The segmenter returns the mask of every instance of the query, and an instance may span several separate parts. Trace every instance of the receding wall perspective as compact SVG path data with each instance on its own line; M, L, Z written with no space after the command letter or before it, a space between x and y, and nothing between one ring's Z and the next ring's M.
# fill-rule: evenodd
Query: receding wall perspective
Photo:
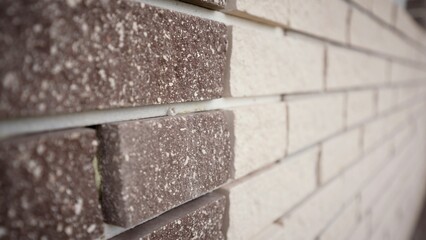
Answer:
M103 0L0 0L0 239L50 239L244 240L407 240L412 238L421 216L426 185L426 31L414 21L400 1L383 0Z

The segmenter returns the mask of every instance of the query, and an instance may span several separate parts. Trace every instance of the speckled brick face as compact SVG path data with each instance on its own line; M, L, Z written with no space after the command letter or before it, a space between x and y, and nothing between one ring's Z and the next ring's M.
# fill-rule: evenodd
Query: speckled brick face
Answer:
M71 0L66 1L46 0L6 0L0 2L0 51L2 55L0 62L0 119L15 117L46 115L98 109L205 100L222 97L223 83L227 46L227 30L224 24L131 1L107 1Z
M131 239L146 240L161 240L168 239L181 240L192 239L215 240L223 240L224 238L223 228L224 224L225 202L225 197L222 195L212 193L195 200L194 200L168 212L146 223L136 227L112 239L115 240L127 240Z
M227 1L228 0L180 0L182 1L190 3L204 7L214 9L221 9L225 8Z
M95 155L97 143L94 130L79 129L18 138L0 142L0 239L93 239L101 236L103 232L101 209L99 204L92 161Z
M227 181L231 176L231 144L229 128L225 114L220 111L141 120L104 125L100 128L101 142L100 160L102 172L102 207L107 222L121 226L132 226L150 219L170 209L213 190Z

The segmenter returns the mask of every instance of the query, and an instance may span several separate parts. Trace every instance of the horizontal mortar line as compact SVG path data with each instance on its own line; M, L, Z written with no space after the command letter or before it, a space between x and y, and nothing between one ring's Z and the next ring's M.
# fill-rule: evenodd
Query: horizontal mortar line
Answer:
M393 61L400 64L409 65L421 69L426 66L426 63L408 59L401 57L384 53L379 51L373 50L363 47L351 45L345 42L341 42L330 39L325 38L294 29L287 29L285 30L288 34L292 34L305 37L314 40L327 44L363 53L375 56L375 57Z
M367 9L355 2L344 0L346 1L348 5L350 5L354 8L363 13L374 19L374 20L380 24L385 26L389 29L395 32L407 40L417 45L416 49L417 48L420 50L426 50L426 47L416 40L412 38L407 34L394 26L385 21L376 15L371 11Z
M323 43L327 43L351 49L355 51L366 53L390 60L396 60L401 63L425 66L426 63L416 61L397 56L395 56L365 48L352 46L345 43L332 40L293 29L289 29L283 25L277 24L272 24L265 21L258 21L233 14L203 8L195 5L174 0L133 0L136 1L146 3L155 6L187 14L212 20L224 23L228 25L242 26L251 28L251 29L268 31L271 33L283 30L307 37L311 39L318 40Z
M110 109L98 110L59 115L6 120L0 121L0 139L14 135L69 128L74 127L79 127L97 125L106 123L156 117L178 114L230 108L242 106L250 106L260 104L279 102L281 101L281 95L272 95L270 96L263 96L240 98L227 98L215 99L207 101L191 102L156 105Z
M418 101L419 99L423 100L423 96L416 96L416 97L405 102L399 105L387 110L361 122L357 123L346 128L343 127L335 132L325 137L303 147L284 156L280 158L275 161L265 165L245 175L231 181L220 187L223 188L231 188L241 183L249 180L268 171L277 165L284 163L303 153L316 147L321 143L325 142L329 140L366 125L377 120L382 119L395 113L406 110L406 106L415 106L415 104L421 104L423 103Z
M78 127L90 126L114 122L165 116L170 115L224 109L236 107L287 101L294 98L313 97L328 94L346 93L351 91L374 90L379 87L390 88L405 86L406 87L413 85L422 85L421 80L414 80L410 82L398 84L373 85L366 88L342 89L331 90L312 92L284 94L266 95L262 96L240 97L224 98L205 101L167 104L109 109L97 110L73 113L46 116L22 118L6 120L0 120L0 140L11 136L34 133Z

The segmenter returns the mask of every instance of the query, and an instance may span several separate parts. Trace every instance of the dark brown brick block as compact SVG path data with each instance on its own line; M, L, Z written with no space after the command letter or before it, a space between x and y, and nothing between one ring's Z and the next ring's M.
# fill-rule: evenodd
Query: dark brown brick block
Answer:
M212 193L192 201L176 208L148 222L134 228L112 239L115 240L155 240L178 239L220 240L224 239L223 227L224 223L225 201L225 197L218 194Z
M182 1L208 8L215 9L224 9L226 5L227 1L228 0L180 0Z
M229 128L224 112L219 111L158 118L103 125L99 130L101 142L100 147L100 157L102 180L102 206L106 222L125 227L132 226L148 220L164 212L215 189L227 181L231 176L231 144Z
M224 24L163 9L131 1L110 0L106 1L72 0L68 1L46 0L0 0L0 51L3 55L0 59L0 119L15 117L33 116L99 109L204 100L222 97L223 83L227 46L227 30Z
M103 234L102 218L95 181L95 175L92 162L95 155L97 143L95 139L95 131L87 129L78 129L23 137L0 142L0 239L93 239Z

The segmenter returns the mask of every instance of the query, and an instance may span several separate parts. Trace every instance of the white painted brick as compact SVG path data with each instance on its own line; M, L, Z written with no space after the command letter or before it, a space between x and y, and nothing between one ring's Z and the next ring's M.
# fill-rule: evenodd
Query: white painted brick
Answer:
M370 225L371 219L370 221L370 216L365 216L361 221L361 223L356 226L356 228L350 235L347 239L348 240L369 240L370 238L371 230Z
M377 107L379 113L382 113L391 109L396 106L396 95L397 91L392 88L380 88L378 91L377 101L378 106Z
M288 93L314 91L323 89L324 47L323 45L293 36L284 36L281 30L273 33L273 34L262 31L256 32L250 29L239 27L233 27L233 36L232 51L230 63L230 92L231 96L238 97L260 95L266 95Z
M284 228L281 235L282 239L314 239L326 225L341 209L343 205L343 200L344 194L342 194L345 187L344 182L339 179L337 179L326 185L321 189L317 193L280 220L283 224Z
M346 38L347 28L346 24L349 10L349 8L346 2L339 0L320 0L310 1L290 0L290 27L294 29L314 35L342 42L346 42Z
M321 240L347 239L350 233L354 230L356 225L360 222L360 209L359 202L356 198L354 201L350 203L336 219L334 219L333 223L320 235L318 239Z
M371 118L375 113L375 95L374 91L370 90L362 91L349 92L347 95L347 111L346 122L347 126L351 126Z
M226 12L230 12L232 14L248 18L259 19L262 21L271 22L281 25L287 26L289 19L289 0L269 0L265 1L251 0L228 0Z
M265 228L271 224L309 193L313 191L316 185L316 167L318 152L318 148L314 148L294 156L261 173L251 176L247 179L243 179L223 188L229 195L229 227L227 235L228 239L237 240L245 240L259 233Z
M356 46L368 49L379 52L386 53L399 56L401 54L394 52L400 50L394 46L398 41L398 37L388 29L385 28L380 24L369 16L355 9L354 8L351 15L350 26L350 45Z
M384 141L380 146L376 148L371 152L366 153L364 157L347 171L345 171L342 177L345 187L343 192L345 201L348 201L354 198L370 179L388 162L392 147L392 141Z
M271 240L282 240L281 235L282 235L283 227L283 226L277 223L273 223L273 224L269 226L261 232L253 237L254 238L249 238L252 240L266 240L264 239Z
M381 140L386 136L388 128L388 123L389 119L385 117L383 117L366 124L364 130L363 145L364 149L370 149L380 143Z
M360 129L355 129L335 137L323 143L321 147L320 174L321 182L326 182L339 173L347 166L356 159L360 156L361 152L360 139L361 141L361 133Z
M393 0L372 0L372 12L378 17L387 23L387 24L392 25L395 20L393 19L394 17L394 12L395 4L391 1Z
M391 81L394 82L402 82L406 81L423 79L426 80L426 71L421 70L417 68L397 63L392 63L391 68Z
M276 103L274 104L266 104L232 109L234 120L234 159L235 177L237 178L247 174L259 168L275 161L285 156L287 132L286 119L286 107L284 103Z
M384 59L356 51L343 48L331 46L327 48L327 62L326 85L326 89L335 89L356 87L369 86L375 85L388 82L387 71L388 73L388 63Z
M293 152L307 146L328 136L342 129L344 125L344 116L343 112L344 106L344 96L341 94L329 94L325 95L303 98L296 98L288 101L289 131L289 142L288 151Z

